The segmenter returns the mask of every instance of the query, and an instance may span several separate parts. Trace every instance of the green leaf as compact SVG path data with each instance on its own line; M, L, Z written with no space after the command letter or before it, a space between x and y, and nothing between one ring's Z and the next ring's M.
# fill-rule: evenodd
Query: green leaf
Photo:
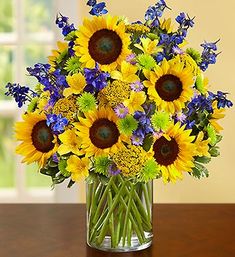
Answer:
M41 168L40 171L40 173L44 175L51 176L52 178L56 176L56 175L59 171L57 167L52 168L54 167L44 167L46 168Z
M220 155L219 147L218 146L214 146L210 148L209 151L209 152L212 157L216 157Z
M153 33L148 33L147 36L149 38L152 40L159 39L159 36L157 34Z
M70 177L71 173L66 169L67 165L67 161L65 160L60 160L60 161L58 165L59 170L63 176L67 178L68 177Z
M149 151L153 143L153 136L150 134L148 134L145 138L143 142L143 148L147 153Z
M216 136L216 144L220 142L223 138L223 136L218 134Z
M99 175L100 182L104 185L107 185L110 179L107 177L103 175Z
M209 175L209 172L205 166L197 162L195 162L195 167L193 168L191 173L189 174L191 174L195 177L199 179L206 177L210 176Z
M53 167L58 167L58 163L54 162L52 159L52 157L48 162L47 166L48 165L50 167L55 168Z
M69 188L70 188L76 183L74 181L70 180L67 186Z
M62 183L66 178L67 177L65 177L61 174L60 174L56 177L52 177L52 179L53 185Z
M95 182L97 180L98 176L97 174L91 171L89 172L89 176L85 179L87 184L91 184Z
M204 156L200 157L199 156L195 158L195 162L196 161L200 163L206 164L210 162L211 161L211 157Z

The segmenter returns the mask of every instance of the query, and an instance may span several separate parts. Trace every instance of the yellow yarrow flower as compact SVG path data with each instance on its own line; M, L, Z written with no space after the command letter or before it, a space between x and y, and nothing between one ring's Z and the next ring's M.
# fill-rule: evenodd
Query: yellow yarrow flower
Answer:
M79 158L79 157L75 155L71 155L67 161L67 165L66 169L71 173L71 179L75 182L79 181L80 180L85 177L86 178L89 174L89 163L90 163L89 159L85 157L83 158Z
M144 166L146 162L148 159L147 152L141 147L139 146L129 145L126 147L124 147L118 151L118 152L113 155L113 160L116 165L117 165L118 169L120 169L123 176L128 177L137 175Z
M131 114L132 114L136 111L140 111L144 112L144 110L142 106L141 106L146 100L146 96L145 92L134 92L132 91L130 95L130 98L124 101L124 104L128 109L130 113Z
M64 117L66 118L71 122L75 121L75 117L77 112L76 98L72 96L69 96L71 97L59 99L56 103L53 108L53 113L58 115L60 114Z
M145 34L150 32L150 28L149 28L146 26L142 24L138 24L136 23L134 24L130 24L126 25L126 32L131 33L138 33Z
M111 83L110 83L98 94L98 98L100 102L100 106L103 106L108 105L114 107L115 107L119 104L123 103L124 100L129 98L130 96L131 91L130 84L119 80L116 80Z
M66 79L69 86L69 88L65 88L63 94L66 98L67 97L73 94L80 94L82 92L86 85L86 80L83 74L81 73L77 73L71 76L69 74Z
M75 130L74 129L71 129L67 130L63 133L59 135L59 140L60 140L62 144L60 145L58 149L58 153L61 155L64 155L71 152L74 154L78 155L82 155L83 153L83 152L79 150L81 145L81 140L76 134Z
M111 78L113 79L120 80L124 82L130 83L135 82L139 80L139 78L136 74L138 67L129 63L125 61L124 60L121 64L121 69L120 71L116 70L111 72Z

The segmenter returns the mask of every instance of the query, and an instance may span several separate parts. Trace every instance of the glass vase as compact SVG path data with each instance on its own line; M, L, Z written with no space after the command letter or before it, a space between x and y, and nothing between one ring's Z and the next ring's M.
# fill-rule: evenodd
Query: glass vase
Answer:
M87 183L87 244L91 247L104 251L119 252L125 252L142 250L150 246L152 242L153 233L152 232L152 204L153 198L152 185L152 181L147 183L135 183L119 174L108 179L105 179L98 176L89 183Z

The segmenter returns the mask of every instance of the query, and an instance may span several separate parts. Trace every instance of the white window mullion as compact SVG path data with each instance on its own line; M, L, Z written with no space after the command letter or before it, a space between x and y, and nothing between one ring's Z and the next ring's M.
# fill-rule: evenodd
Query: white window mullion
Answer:
M15 18L16 24L17 38L17 42L15 56L15 64L16 68L15 72L15 76L14 80L21 84L24 82L24 78L22 72L22 68L24 64L24 57L23 46L22 42L24 39L25 30L24 29L24 8L23 1L21 0L15 0ZM18 195L18 200L21 202L24 198L26 194L25 181L25 169L23 165L21 163L21 158L20 156L16 156L15 181L16 188ZM16 117L15 115L16 120L20 120L21 118L21 113L22 112L18 111Z

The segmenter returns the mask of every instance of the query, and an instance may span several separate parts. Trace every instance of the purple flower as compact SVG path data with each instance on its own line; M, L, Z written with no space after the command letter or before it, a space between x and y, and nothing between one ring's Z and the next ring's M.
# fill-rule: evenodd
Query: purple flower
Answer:
M182 123L184 123L187 117L184 113L177 113L176 118L175 116L175 121L178 122L178 121Z
M68 124L69 123L67 119L61 116L63 115L59 114L60 115L53 114L49 114L47 115L47 119L46 123L48 127L50 126L52 130L55 134L60 134L64 132L65 128Z
M52 158L53 162L58 163L59 161L57 154L56 153L52 155Z
M121 104L117 105L114 109L114 110L116 114L119 118L125 118L126 116L129 112L128 108L123 105L125 104Z
M113 176L117 175L121 173L121 172L120 168L119 170L115 163L113 163L109 166L108 170L109 174Z
M184 53L184 51L177 46L174 46L172 49L173 53L178 54L180 55Z
M107 78L111 77L109 73L100 71L100 70L97 63L94 69L92 69L84 68L84 74L86 79L87 85L85 88L85 91L91 93L98 92L104 88L107 84Z
M133 145L134 145L138 146L143 144L144 137L142 136L132 135L131 140Z
M133 65L134 65L138 62L136 60L136 56L133 52L132 54L130 54L126 57L126 61Z
M139 81L137 81L133 83L132 82L130 86L132 90L138 92L142 91L144 87L142 83Z

